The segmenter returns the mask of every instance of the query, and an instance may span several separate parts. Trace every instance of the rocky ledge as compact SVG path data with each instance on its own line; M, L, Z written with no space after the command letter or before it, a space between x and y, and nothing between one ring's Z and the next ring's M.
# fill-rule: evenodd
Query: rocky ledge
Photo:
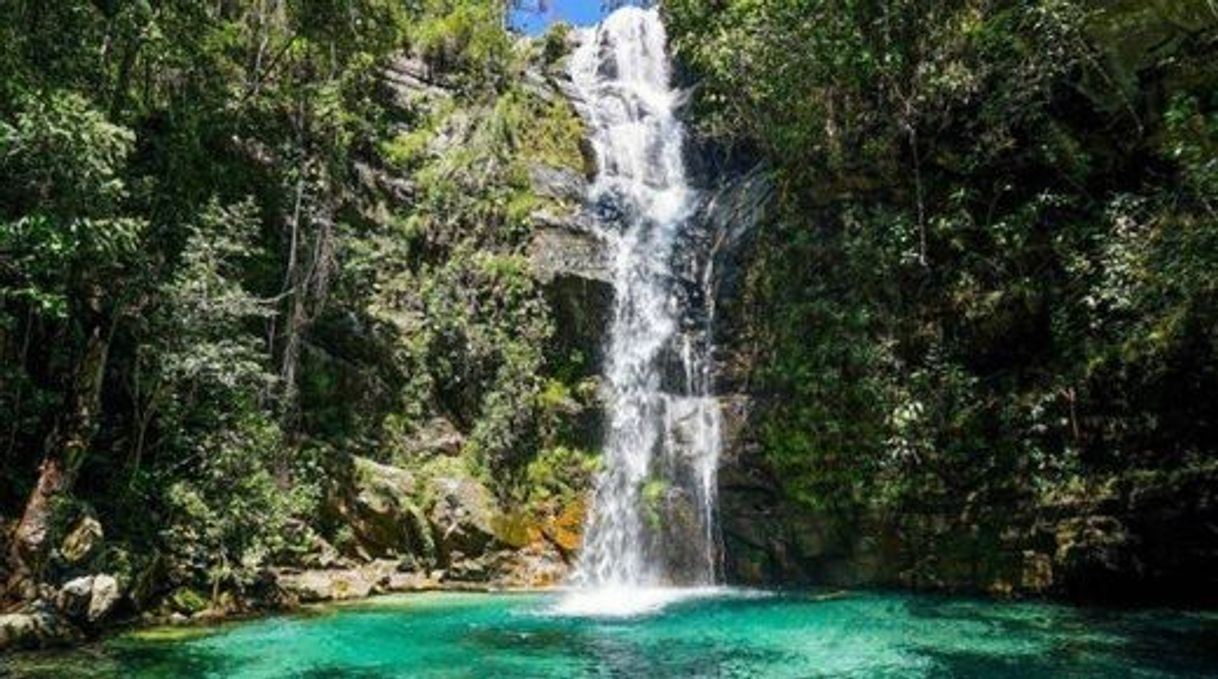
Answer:
M583 521L583 506L564 507L548 517L503 511L484 484L452 463L420 473L352 455L335 469L324 509L342 539L328 541L317 535L306 553L247 576L239 587L200 587L200 579L184 573L151 572L137 575L105 572L107 547L101 524L91 516L82 517L55 551L53 564L60 577L40 586L37 597L0 615L0 650L33 649L78 643L122 624L200 624L296 608L303 604L358 599L386 593L437 590L480 591L553 587L567 575Z

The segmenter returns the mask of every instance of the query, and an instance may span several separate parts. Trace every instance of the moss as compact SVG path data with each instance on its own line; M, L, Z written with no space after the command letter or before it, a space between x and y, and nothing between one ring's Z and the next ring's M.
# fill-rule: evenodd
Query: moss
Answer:
M515 511L496 515L492 520L492 527L497 538L511 547L518 549L526 546L540 537L541 532L534 518L526 512Z
M538 397L538 404L543 413L553 412L565 407L572 401L572 390L562 381L555 379L548 379Z
M192 615L206 609L209 605L209 600L205 595L194 589L187 587L180 587L172 592L165 600L171 609L185 615Z
M662 521L661 506L669 489L669 483L663 479L653 478L644 482L640 493L643 506L645 522L653 529L660 529Z
M408 171L418 167L424 161L430 143L435 135L434 130L425 127L400 133L380 145L381 155L390 166L400 171Z
M586 516L586 502L581 498L566 503L563 508L550 524L546 526L547 537L561 549L569 553L575 552L582 544L583 538L582 534Z
M531 161L557 167L565 167L582 173L586 170L581 144L586 134L583 123L570 104L564 98L548 103L533 98L528 103L531 124L525 128L521 141L521 149L525 158Z
M135 630L123 636L126 638L141 642L162 642L166 643L186 641L216 634L216 628L201 626L158 626L145 629Z

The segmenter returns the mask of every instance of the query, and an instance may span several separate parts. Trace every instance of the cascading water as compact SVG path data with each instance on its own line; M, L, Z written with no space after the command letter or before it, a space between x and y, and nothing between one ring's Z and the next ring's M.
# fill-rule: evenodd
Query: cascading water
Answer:
M674 111L680 94L670 86L665 32L656 10L625 6L593 29L584 30L571 62L571 77L578 93L577 104L590 129L600 172L590 189L589 204L598 214L603 235L614 249L615 310L607 348L608 425L604 443L604 468L599 477L580 560L573 581L577 588L559 607L568 612L609 615L638 613L717 581L715 504L720 422L717 404L710 396L709 334L711 311L708 264L700 276L679 269L681 244L688 239L697 192L688 184L683 157L684 130ZM706 300L699 310L690 300L697 296Z

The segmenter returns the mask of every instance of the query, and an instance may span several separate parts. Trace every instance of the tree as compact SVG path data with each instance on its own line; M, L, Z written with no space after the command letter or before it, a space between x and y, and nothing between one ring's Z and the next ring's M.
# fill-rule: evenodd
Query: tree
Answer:
M111 123L81 95L54 91L46 96L25 99L13 123L0 123L0 204L3 210L0 238L3 304L26 308L60 327L60 338L70 346L66 382L58 416L45 443L38 479L19 521L9 555L10 591L21 591L42 573L55 503L71 489L98 424L101 389L116 319L133 301L123 283L136 255L147 222L125 211L126 189L122 173L134 139L131 131Z

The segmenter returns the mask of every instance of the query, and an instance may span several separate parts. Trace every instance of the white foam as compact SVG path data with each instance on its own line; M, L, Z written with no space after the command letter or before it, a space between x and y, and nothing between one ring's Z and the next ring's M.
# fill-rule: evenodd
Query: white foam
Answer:
M599 618L632 618L658 614L674 604L693 600L734 596L753 596L755 592L720 586L690 587L640 587L620 585L570 590L547 612L560 616Z

